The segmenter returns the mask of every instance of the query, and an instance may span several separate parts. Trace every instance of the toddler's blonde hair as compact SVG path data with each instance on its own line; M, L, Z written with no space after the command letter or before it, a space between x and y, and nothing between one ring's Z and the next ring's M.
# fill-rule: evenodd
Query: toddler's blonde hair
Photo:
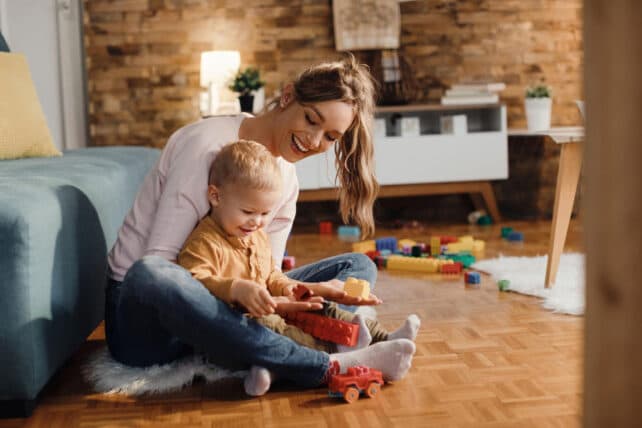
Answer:
M240 140L224 146L213 161L210 170L209 183L218 186L229 184L239 184L257 190L273 190L281 188L282 182L280 170L276 159L265 146L254 141Z

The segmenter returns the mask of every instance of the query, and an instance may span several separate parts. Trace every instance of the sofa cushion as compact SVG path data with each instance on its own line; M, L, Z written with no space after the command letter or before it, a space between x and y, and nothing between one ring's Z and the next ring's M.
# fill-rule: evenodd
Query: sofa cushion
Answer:
M107 254L147 172L158 159L159 150L140 147L105 147L67 151L62 158L34 158L0 161L0 297L0 399L33 399L51 376L102 320L104 311L104 291Z
M26 58L21 54L0 52L0 106L0 159L14 159L26 157L60 156L58 149L54 146L52 138L30 74Z

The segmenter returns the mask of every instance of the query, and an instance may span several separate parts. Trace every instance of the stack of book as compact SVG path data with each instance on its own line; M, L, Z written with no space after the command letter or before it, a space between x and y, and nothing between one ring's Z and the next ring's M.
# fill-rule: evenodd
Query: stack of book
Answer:
M488 104L497 103L499 99L498 93L506 88L505 84L500 82L492 82L490 83L469 83L455 84L450 89L446 90L445 94L441 99L441 105L458 105L481 104Z

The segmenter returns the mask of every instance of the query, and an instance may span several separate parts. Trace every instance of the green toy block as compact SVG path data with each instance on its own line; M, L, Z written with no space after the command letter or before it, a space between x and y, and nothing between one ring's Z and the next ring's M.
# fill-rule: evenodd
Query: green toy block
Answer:
M502 227L501 230L501 237L505 239L507 238L509 234L513 231L513 228L511 227Z
M503 292L506 291L508 291L509 290L510 282L509 280L504 279L497 281L498 289Z

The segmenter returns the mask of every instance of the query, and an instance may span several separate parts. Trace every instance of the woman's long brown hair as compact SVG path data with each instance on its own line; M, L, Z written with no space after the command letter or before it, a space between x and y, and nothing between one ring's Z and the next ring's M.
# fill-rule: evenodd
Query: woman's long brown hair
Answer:
M376 94L375 83L366 65L358 63L352 54L348 54L343 60L314 66L301 73L293 83L295 99L302 103L310 103L337 100L353 105L355 113L354 120L339 142L335 146L337 177L339 188L339 203L342 220L346 223L353 222L360 226L363 238L373 236L375 228L373 213L373 207L379 188L375 175L374 154L374 146L372 132Z

